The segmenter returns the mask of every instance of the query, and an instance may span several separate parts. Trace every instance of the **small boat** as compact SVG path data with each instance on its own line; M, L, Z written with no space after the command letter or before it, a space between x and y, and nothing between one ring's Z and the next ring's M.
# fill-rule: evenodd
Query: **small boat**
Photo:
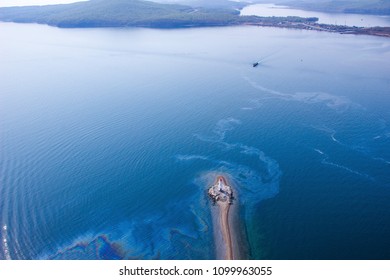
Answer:
M253 62L253 67L257 67L259 64L259 62L255 62L254 64Z

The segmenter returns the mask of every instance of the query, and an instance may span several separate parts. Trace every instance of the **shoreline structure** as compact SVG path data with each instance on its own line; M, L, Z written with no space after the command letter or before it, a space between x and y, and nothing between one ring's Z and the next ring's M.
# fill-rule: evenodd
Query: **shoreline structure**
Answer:
M234 224L234 212L236 207L233 203L234 197L232 188L223 176L217 176L216 182L208 190L208 194L213 202L214 206L212 210L214 233L216 248L217 259L227 259L225 260L241 259L239 250L237 234Z

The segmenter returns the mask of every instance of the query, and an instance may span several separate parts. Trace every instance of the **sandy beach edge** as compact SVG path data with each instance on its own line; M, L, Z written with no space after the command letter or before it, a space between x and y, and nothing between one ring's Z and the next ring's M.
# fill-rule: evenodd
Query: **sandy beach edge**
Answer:
M227 184L233 190L234 199L232 205L226 202L222 203L218 202L214 203L210 207L212 219L214 240L215 242L216 259L225 260L233 260L248 259L248 251L247 240L245 236L243 221L240 220L237 186L234 187L233 180L223 173L223 174L217 176L214 185L218 182L219 178L223 178L225 184Z

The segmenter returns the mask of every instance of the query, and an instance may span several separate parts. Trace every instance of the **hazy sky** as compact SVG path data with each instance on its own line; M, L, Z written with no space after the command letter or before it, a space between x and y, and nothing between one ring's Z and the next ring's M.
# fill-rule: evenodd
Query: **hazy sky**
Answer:
M86 1L88 0L0 0L0 7L17 6L36 5L40 5L59 4L63 4L75 2Z

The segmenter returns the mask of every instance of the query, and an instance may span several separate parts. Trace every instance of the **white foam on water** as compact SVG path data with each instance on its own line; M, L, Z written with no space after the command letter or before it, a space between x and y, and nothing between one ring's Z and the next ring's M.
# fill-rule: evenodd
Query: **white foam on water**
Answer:
M378 157L377 157L373 158L373 159L384 163L390 165L390 160L389 160L382 158Z
M218 121L213 130L211 135L204 135L196 133L192 134L197 138L202 141L209 142L217 142L222 143L225 138L226 133L234 129L236 125L242 124L241 123L241 121L232 117L227 117L229 118L225 118Z
M348 167L332 162L331 162L327 160L323 160L322 163L328 165L336 167L344 170L348 172L362 177L367 179L371 181L375 181L374 178L367 174L359 172Z
M219 140L221 140L225 139L225 136L226 132L233 130L235 127L235 125L239 125L242 122L232 117L230 117L228 118L219 120L216 125L213 131L218 137Z
M251 99L249 100L248 101L249 105L241 108L241 110L254 110L259 108L263 106L263 103L260 101L264 99Z
M344 111L348 109L353 106L356 107L361 107L361 106L351 101L346 97L333 95L325 92L303 92L287 93L265 87L252 80L248 77L243 77L253 88L257 89L266 94L270 94L279 99L287 101L293 101L300 102L308 104L323 103L328 107L332 109L340 111Z
M364 178L371 181L375 181L375 179L371 176L365 173L360 172L346 166L330 161L328 155L322 151L318 149L314 148L315 149L312 149L324 157L322 158L321 162L322 164L332 166L346 171L350 173Z
M351 147L343 143L335 137L337 132L333 129L330 128L326 126L317 126L311 125L310 127L318 131L324 132L329 136L332 141L346 147L352 148Z
M199 155L186 155L178 154L180 155L176 155L175 158L180 161L184 161L199 160L208 160L209 158L205 156Z
M279 182L282 173L277 162L269 157L262 151L258 148L246 145L242 143L230 143L225 141L226 132L233 130L238 125L242 123L238 120L230 117L225 119L219 120L212 132L213 135L203 136L195 135L200 140L215 143L219 149L226 151L238 152L249 157L256 157L252 162L257 162L258 168L252 168L238 162L229 161L209 158L209 162L214 166L195 179L193 182L201 188L206 186L212 182L218 174L224 174L231 177L231 179L239 184L241 191L240 197L244 200L248 200L245 204L251 208L255 204L262 200L275 196L279 191Z
M386 159L376 155L372 154L367 146L355 145L348 145L342 142L336 138L336 134L337 132L335 130L325 126L312 126L314 125L310 126L310 127L316 130L324 132L329 135L330 139L334 142L346 148L354 151L364 155L368 157L372 160L379 161L386 164L390 164L390 161ZM384 132L383 134L373 137L372 140L376 140L381 139L384 137L386 137ZM351 172L357 174L360 172ZM370 177L369 175L366 176ZM348 169L347 167L346 170Z

